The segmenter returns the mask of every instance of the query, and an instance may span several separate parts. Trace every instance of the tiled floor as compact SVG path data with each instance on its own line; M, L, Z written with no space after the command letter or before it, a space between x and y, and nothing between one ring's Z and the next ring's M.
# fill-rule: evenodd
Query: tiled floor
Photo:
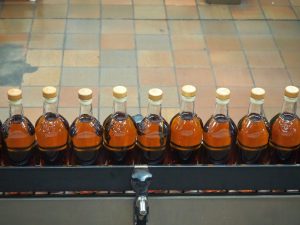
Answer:
M281 108L283 89L288 84L300 85L300 0L242 0L242 5L207 5L204 0L46 0L39 0L35 3L20 0L10 1L0 1L0 119L4 120L8 116L6 92L9 87L18 86L23 89L25 113L34 122L42 111L41 88L46 85L54 85L60 89L59 110L71 122L78 113L77 91L79 87L91 87L94 91L94 113L102 121L111 111L111 90L114 85L122 84L128 87L129 94L128 107L131 114L146 112L147 102L147 90L152 87L161 87L164 92L163 114L168 120L178 111L180 86L189 83L196 85L198 89L196 104L196 112L206 121L214 108L214 94L216 87L225 86L230 88L232 92L230 113L236 122L247 112L250 88L254 86L260 86L266 89L265 111L269 119Z

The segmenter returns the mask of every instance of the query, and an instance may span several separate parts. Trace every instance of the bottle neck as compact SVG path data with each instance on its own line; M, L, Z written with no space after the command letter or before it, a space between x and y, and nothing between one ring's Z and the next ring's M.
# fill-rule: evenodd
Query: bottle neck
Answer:
M284 97L284 102L282 108L282 113L287 113L296 114L297 106L297 98L289 98L285 96Z
M228 109L229 99L225 100L221 100L217 98L216 99L216 104L215 108L214 115L223 115L227 117L228 117Z
M114 98L113 105L113 112L116 113L122 113L127 114L127 98L124 98L120 99Z
M80 100L80 111L79 115L81 116L82 115L88 115L92 116L93 112L92 114L92 100Z
M20 100L15 102L10 102L9 104L10 108L9 113L10 117L17 115L19 115L23 116L23 110L22 101Z
M153 101L149 99L148 102L148 107L147 114L150 115L156 115L161 116L161 105L162 101Z
M263 105L264 101L263 99L261 100L256 100L252 98L250 98L250 103L248 112L248 116L250 114L258 114L262 116L264 116L264 112Z
M56 115L57 111L57 98L53 98L49 99L45 99L44 101L43 112L44 114L49 113L55 113Z
M188 98L184 96L181 96L181 99L180 114L187 113L189 113L194 114L194 103L195 97L192 97Z

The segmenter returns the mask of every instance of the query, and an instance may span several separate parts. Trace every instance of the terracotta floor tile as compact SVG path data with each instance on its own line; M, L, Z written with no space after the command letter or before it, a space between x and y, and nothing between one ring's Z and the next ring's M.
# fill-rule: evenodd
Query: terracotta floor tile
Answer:
M284 50L292 50L299 51L300 49L300 36L290 36L274 35L274 38L279 49Z
M152 87L159 86L176 86L176 82L175 78L174 69L172 68L146 68L140 67L139 70L139 79L138 79L141 86L154 86Z
M166 6L167 14L167 18L170 19L197 19L199 18L197 10L198 9L194 6Z
M296 16L293 10L290 6L264 6L263 8L265 15L267 19L296 19Z
M67 22L67 33L85 33L83 34L90 33L99 33L100 29L100 21L98 20L88 19L90 20L72 19L68 19Z
M165 19L166 17L165 8L162 6L155 6L157 5L152 6L136 5L134 6L135 18L136 19Z
M0 22L0 33L6 34L11 33L17 33L15 32L22 33L26 33L30 31L31 25L31 19L1 19Z
M103 50L101 54L101 67L136 67L136 56L135 51L127 50Z
M2 122L2 123L7 119L9 114L8 115L8 110L10 109L6 108L0 108L0 119Z
M210 53L211 61L214 66L223 66L242 67L247 67L247 65L245 57L243 52L241 51L211 51Z
M300 0L290 0L290 3L295 6L300 6Z
M4 86L0 86L0 97L1 95L0 102L0 107L8 107L9 105L7 97L7 92L10 88L14 88L15 87ZM7 110L7 117L9 113ZM2 121L3 123L3 120Z
M186 1L178 0L165 0L165 4L168 5L184 6L192 6L196 5L196 4L195 0L184 0Z
M71 67L73 68L68 68L64 67L62 72L61 83L62 86L86 86L84 87L98 86L99 84L99 69L97 68L77 68Z
M70 4L88 4L88 5L92 4L92 5L96 4L100 4L100 0L70 0L70 2L69 0ZM109 1L113 2L116 0L111 0ZM104 0L101 1L104 2Z
M290 75L292 81L294 85L298 85L296 86L300 87L300 68L289 68L288 71Z
M290 5L290 1L288 0L259 0L261 5L264 6L288 6Z
M69 7L68 14L68 18L91 18L93 19L100 18L100 5L96 4L95 5L79 4L70 4Z
M62 51L58 50L28 50L27 53L27 63L31 64L33 66L61 66L62 60Z
M300 6L296 6L298 7L294 6L293 8L296 15L299 20L300 18Z
M277 50L276 44L274 43L273 38L271 35L241 35L240 38L242 45L246 50L268 50Z
M134 49L135 47L135 40L133 35L129 34L102 34L100 40L101 38L101 48L103 49L126 50Z
M203 114L201 113L204 108L208 108L213 109L215 106L215 94L216 88L213 86L196 86L197 90L197 93L195 101L195 110L200 116L202 115L203 117ZM212 115L213 111L212 110L209 114L209 116Z
M182 85L190 84L198 86L215 86L215 83L211 69L205 68L176 68L176 72L177 82L179 86L184 86Z
M67 4L68 2L68 0L42 0L38 1L38 4Z
M24 107L24 114L34 126L39 117L43 114L43 110L42 107L33 107L27 108L29 107Z
M179 108L178 107L174 108L168 107L163 107L162 111L162 115L167 122L170 123L171 119L179 112Z
M264 107L264 109L265 115L268 121L269 121L276 115L281 112L281 108L283 107L279 106L277 107Z
M200 16L200 19L232 19L231 13L229 9L228 5L213 5L215 6L207 5L202 5L204 6L199 6L198 8Z
M245 87L253 86L253 83L250 72L249 72L248 68L232 68L228 67L224 68L225 67L221 68L216 67L214 70L216 79L217 86L222 87L232 86Z
M237 5L235 6L230 6L231 12L233 18L238 20L245 19L263 19L264 17L263 12L259 6L257 5Z
M251 34L255 35L262 34L270 34L270 30L266 21L261 21L243 20L241 21L235 21L235 23L240 34L244 34L246 35Z
M42 90L43 87L33 87L29 86L31 87L22 87L22 102L24 107L38 107L42 108L43 107L43 103Z
M198 67L208 67L210 66L209 62L209 58L207 52L205 51L195 51L187 50L183 51L182 49L181 51L177 50L179 51L174 51L174 60L176 67L187 67L191 66Z
M99 49L99 35L97 34L67 34L66 36L65 45L65 49L72 49L91 50L95 50Z
M65 20L63 19L34 19L32 27L32 33L64 33L65 27Z
M171 35L172 45L174 50L204 50L206 47L205 41L203 35L173 35L172 37Z
M237 50L241 50L240 40L239 40L238 36L234 35L206 35L205 37L207 45L207 48L211 50L233 50L231 51Z
M202 21L203 29L205 34L236 34L236 29L233 21L220 21L208 20L204 20L206 21Z
M229 107L229 114L232 119L235 123L237 126L238 124L238 123L242 117L246 115L248 112L248 107L230 107L230 106L229 104L230 109Z
M113 68L102 68L101 70L100 81L100 85L103 86L115 86L119 85L128 86L137 86L137 69L135 68L117 68L119 69Z
M262 86L260 87L267 86L284 87L290 85L291 85L290 78L289 80L288 72L284 69L252 69L252 72L253 76L256 86Z
M162 20L136 20L135 23L136 34L166 34L168 33L168 29L166 21Z
M64 36L63 34L41 34L33 33L31 36L31 38L29 44L29 48L48 49L59 49L63 48Z
M231 92L230 95L230 107L243 107L248 108L250 99L250 94L252 87L253 86L245 87L241 87L227 86L227 88L229 88ZM244 115L248 112L246 111ZM240 118L243 116L242 114Z
M25 86L58 86L60 82L60 78L61 70L59 67L39 67L36 72L30 73L25 73L23 76L23 80L22 85Z
M173 64L171 54L169 51L138 51L138 66L141 67L168 67L173 66Z
M282 106L284 90L284 87L280 88L276 87L270 87L266 86L262 87L264 88L266 92L264 106L265 108L270 107L280 107Z
M67 13L68 5L66 4L37 4L36 6L35 13L35 17L38 18L65 18L67 17Z
M63 85L60 89L59 98L59 107L78 107L77 109L79 110L78 91L81 87L82 88L81 86L75 87L63 87ZM93 108L97 108L98 106L98 88L96 87L89 87L93 92ZM78 111L77 112L78 114Z
M67 67L95 67L99 66L99 51L95 51L89 50L91 51L79 50L65 50L64 53L64 60L63 65Z
M169 21L170 32L173 34L183 35L190 34L201 34L202 32L201 25L199 21L197 20L169 20L168 23Z
M133 0L134 5L164 5L164 0Z
M28 34L0 34L0 44L16 44L26 46L27 44L28 38Z
M123 34L130 34L134 33L133 21L131 20L102 20L102 33L107 34L105 33Z
M102 18L107 19L132 19L133 17L133 11L132 6L128 5L102 5L101 11L102 13Z
M273 33L277 35L295 35L299 36L300 34L300 22L298 21L268 21L268 22Z
M214 112L214 108L212 107L202 107L200 108L196 108L195 111L197 114L201 119L203 123L204 126L205 124L212 115Z
M250 67L255 68L283 68L284 66L284 64L281 59L280 55L278 51L247 51L246 53Z
M33 16L33 12L34 8L33 5L29 4L4 4L0 14L1 18L32 18Z
M99 113L99 120L102 125L104 121L112 112L112 107L101 107L100 105L99 110L100 108Z
M65 108L59 107L58 112L59 113L67 120L70 126L71 126L71 125L75 119L77 116L78 118L79 112L79 106L77 107L71 107ZM94 112L94 109L93 110Z
M137 35L136 37L136 41L137 49L140 50L170 50L169 36L167 35Z
M284 62L287 67L300 67L299 58L300 60L300 52L298 51L281 51L281 54Z
M101 0L102 5L131 5L132 3L132 1L130 0Z

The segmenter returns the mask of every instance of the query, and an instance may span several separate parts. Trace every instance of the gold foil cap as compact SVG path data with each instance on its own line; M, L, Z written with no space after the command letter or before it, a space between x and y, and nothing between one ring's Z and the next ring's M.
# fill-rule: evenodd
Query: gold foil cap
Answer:
M158 101L162 100L163 92L162 90L157 88L152 88L154 89L150 89L148 92L148 98L153 101Z
M284 95L287 97L292 98L297 98L299 94L299 88L298 88L294 86L287 86L285 89Z
M79 99L85 101L83 100L88 100L92 99L92 95L93 93L91 89L87 88L82 88L78 90L78 97Z
M251 98L252 98L256 100L263 100L265 96L265 90L262 88L258 88L258 87L256 88L252 88L251 93Z
M8 100L13 101L17 101L22 99L22 90L15 88L11 88L13 89L9 89L7 92Z
M55 87L51 86L46 86L48 87L44 87L42 93L43 91L43 97L47 99L49 99L57 97L57 91Z
M221 100L226 100L230 99L230 93L231 93L229 89L228 88L220 87L222 88L218 88L216 91L216 98L220 99Z
M115 86L113 89L113 95L114 97L119 99L127 97L127 88L123 86Z
M195 86L191 85L184 85L181 90L181 95L185 97L195 97L196 95L197 90Z

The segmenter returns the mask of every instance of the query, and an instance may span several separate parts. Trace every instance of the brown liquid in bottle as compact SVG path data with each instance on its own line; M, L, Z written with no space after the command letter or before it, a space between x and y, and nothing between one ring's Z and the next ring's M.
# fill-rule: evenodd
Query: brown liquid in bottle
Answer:
M52 165L67 165L68 147L69 127L68 123L65 118L58 114L49 112L43 115L37 120L35 128L37 141L38 143L38 148L40 153L41 165L51 166Z
M75 120L71 126L70 130L72 145L72 164L78 165L93 165L97 164L100 151L102 145L102 141L103 129L98 120L92 116L84 114L79 117L75 119Z
M232 119L220 114L211 117L207 122L204 127L204 136L203 145L205 153L204 162L210 164L230 164L234 163L235 159L234 154L235 156L235 145L237 130L237 128Z
M296 162L297 156L297 152L299 152L300 146L300 119L295 114L289 113L281 113L283 114L278 114L270 121L271 127L271 136L270 140L271 154L271 163L276 164L280 163L281 164L292 164Z
M245 116L239 121L238 128L237 145L238 143L238 163L243 164L265 164L268 160L268 150L269 130L269 126L266 118L260 115L252 112L249 116Z
M34 159L34 155L36 143L35 142L34 128L30 121L26 117L19 115L15 115L6 120L2 128L5 147L4 158L4 165L13 166L26 166L35 164Z
M170 145L172 153L174 163L197 163L196 156L200 148L203 134L203 124L201 119L194 114L190 112L182 112L184 113L179 113L175 115L172 119L170 124L171 130L171 136Z
M148 117L144 118L142 122L138 126L138 140L137 144L140 150L140 163L153 164L159 164L164 162L167 150L169 127L167 123L163 118L159 116L151 113Z
M104 136L103 143L105 148L107 152L108 162L110 164L132 164L134 156L134 149L136 141L137 133L136 127L134 122L132 118L127 114L121 112L117 112L112 114L106 118L103 124L104 132Z

